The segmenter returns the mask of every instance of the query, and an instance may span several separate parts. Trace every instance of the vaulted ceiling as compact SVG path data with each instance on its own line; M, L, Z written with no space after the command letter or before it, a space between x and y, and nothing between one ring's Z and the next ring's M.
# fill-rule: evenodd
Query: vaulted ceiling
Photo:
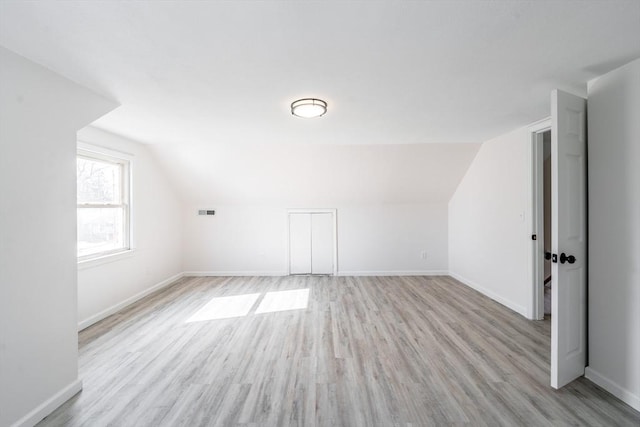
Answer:
M557 87L584 94L585 82L640 55L640 1L360 1L262 1L258 2L194 1L148 1L126 2L94 1L4 1L0 2L0 44L67 77L118 101L123 106L97 123L99 127L148 143L188 144L197 142L231 144L253 143L392 144L479 142L549 115L549 91ZM320 97L329 103L329 113L320 120L307 120L291 117L289 103L304 96Z

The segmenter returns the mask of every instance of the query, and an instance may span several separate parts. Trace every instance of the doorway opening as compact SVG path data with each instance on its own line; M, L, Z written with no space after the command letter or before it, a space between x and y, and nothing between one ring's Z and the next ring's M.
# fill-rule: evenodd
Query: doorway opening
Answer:
M551 291L552 279L551 274L552 270L551 259L552 252L551 245L552 215L551 178L551 165L552 161L551 156L551 131L547 130L542 133L541 137L542 141L543 161L542 173L543 189L542 194L543 214L542 223L543 227L542 238L542 245L544 253L542 283L538 283L538 286L542 286L543 290L543 315L546 318L551 316Z
M550 320L552 309L552 248L552 154L550 121L545 121L532 132L532 143L533 229L533 269L532 273L533 305L530 318L538 320Z

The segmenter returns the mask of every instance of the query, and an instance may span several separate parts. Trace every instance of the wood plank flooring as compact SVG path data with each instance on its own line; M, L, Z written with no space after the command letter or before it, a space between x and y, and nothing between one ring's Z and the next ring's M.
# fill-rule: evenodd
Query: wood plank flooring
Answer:
M448 277L202 277L185 279L80 332L80 375L85 389L39 424L45 426L323 426L554 425L640 425L639 413L583 378L557 392L549 387L550 321L530 321ZM307 307L286 311L288 302L276 296L295 294L295 304L304 307L304 293L269 294L263 308L277 312L255 313L268 292L286 291L308 289L309 297ZM192 316L206 305L216 311L224 303L224 314L238 317L198 321L208 310ZM260 293L252 306L248 297L213 299Z

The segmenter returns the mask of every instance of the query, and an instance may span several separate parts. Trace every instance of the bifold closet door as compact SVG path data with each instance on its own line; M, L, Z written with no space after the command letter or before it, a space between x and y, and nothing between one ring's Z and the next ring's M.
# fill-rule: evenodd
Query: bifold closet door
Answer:
M289 216L289 240L290 274L311 274L312 270L311 262L312 258L311 253L311 214L307 213L291 213Z
M311 213L311 274L333 274L333 215L330 213Z
M334 219L332 213L320 212L316 213L289 213L289 252L290 274L333 274L334 266Z

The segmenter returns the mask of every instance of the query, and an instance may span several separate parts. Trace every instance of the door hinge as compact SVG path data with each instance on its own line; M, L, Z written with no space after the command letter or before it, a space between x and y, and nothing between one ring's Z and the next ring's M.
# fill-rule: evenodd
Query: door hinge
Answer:
M532 234L531 239L535 241L536 239L537 241L537 236L536 234Z

